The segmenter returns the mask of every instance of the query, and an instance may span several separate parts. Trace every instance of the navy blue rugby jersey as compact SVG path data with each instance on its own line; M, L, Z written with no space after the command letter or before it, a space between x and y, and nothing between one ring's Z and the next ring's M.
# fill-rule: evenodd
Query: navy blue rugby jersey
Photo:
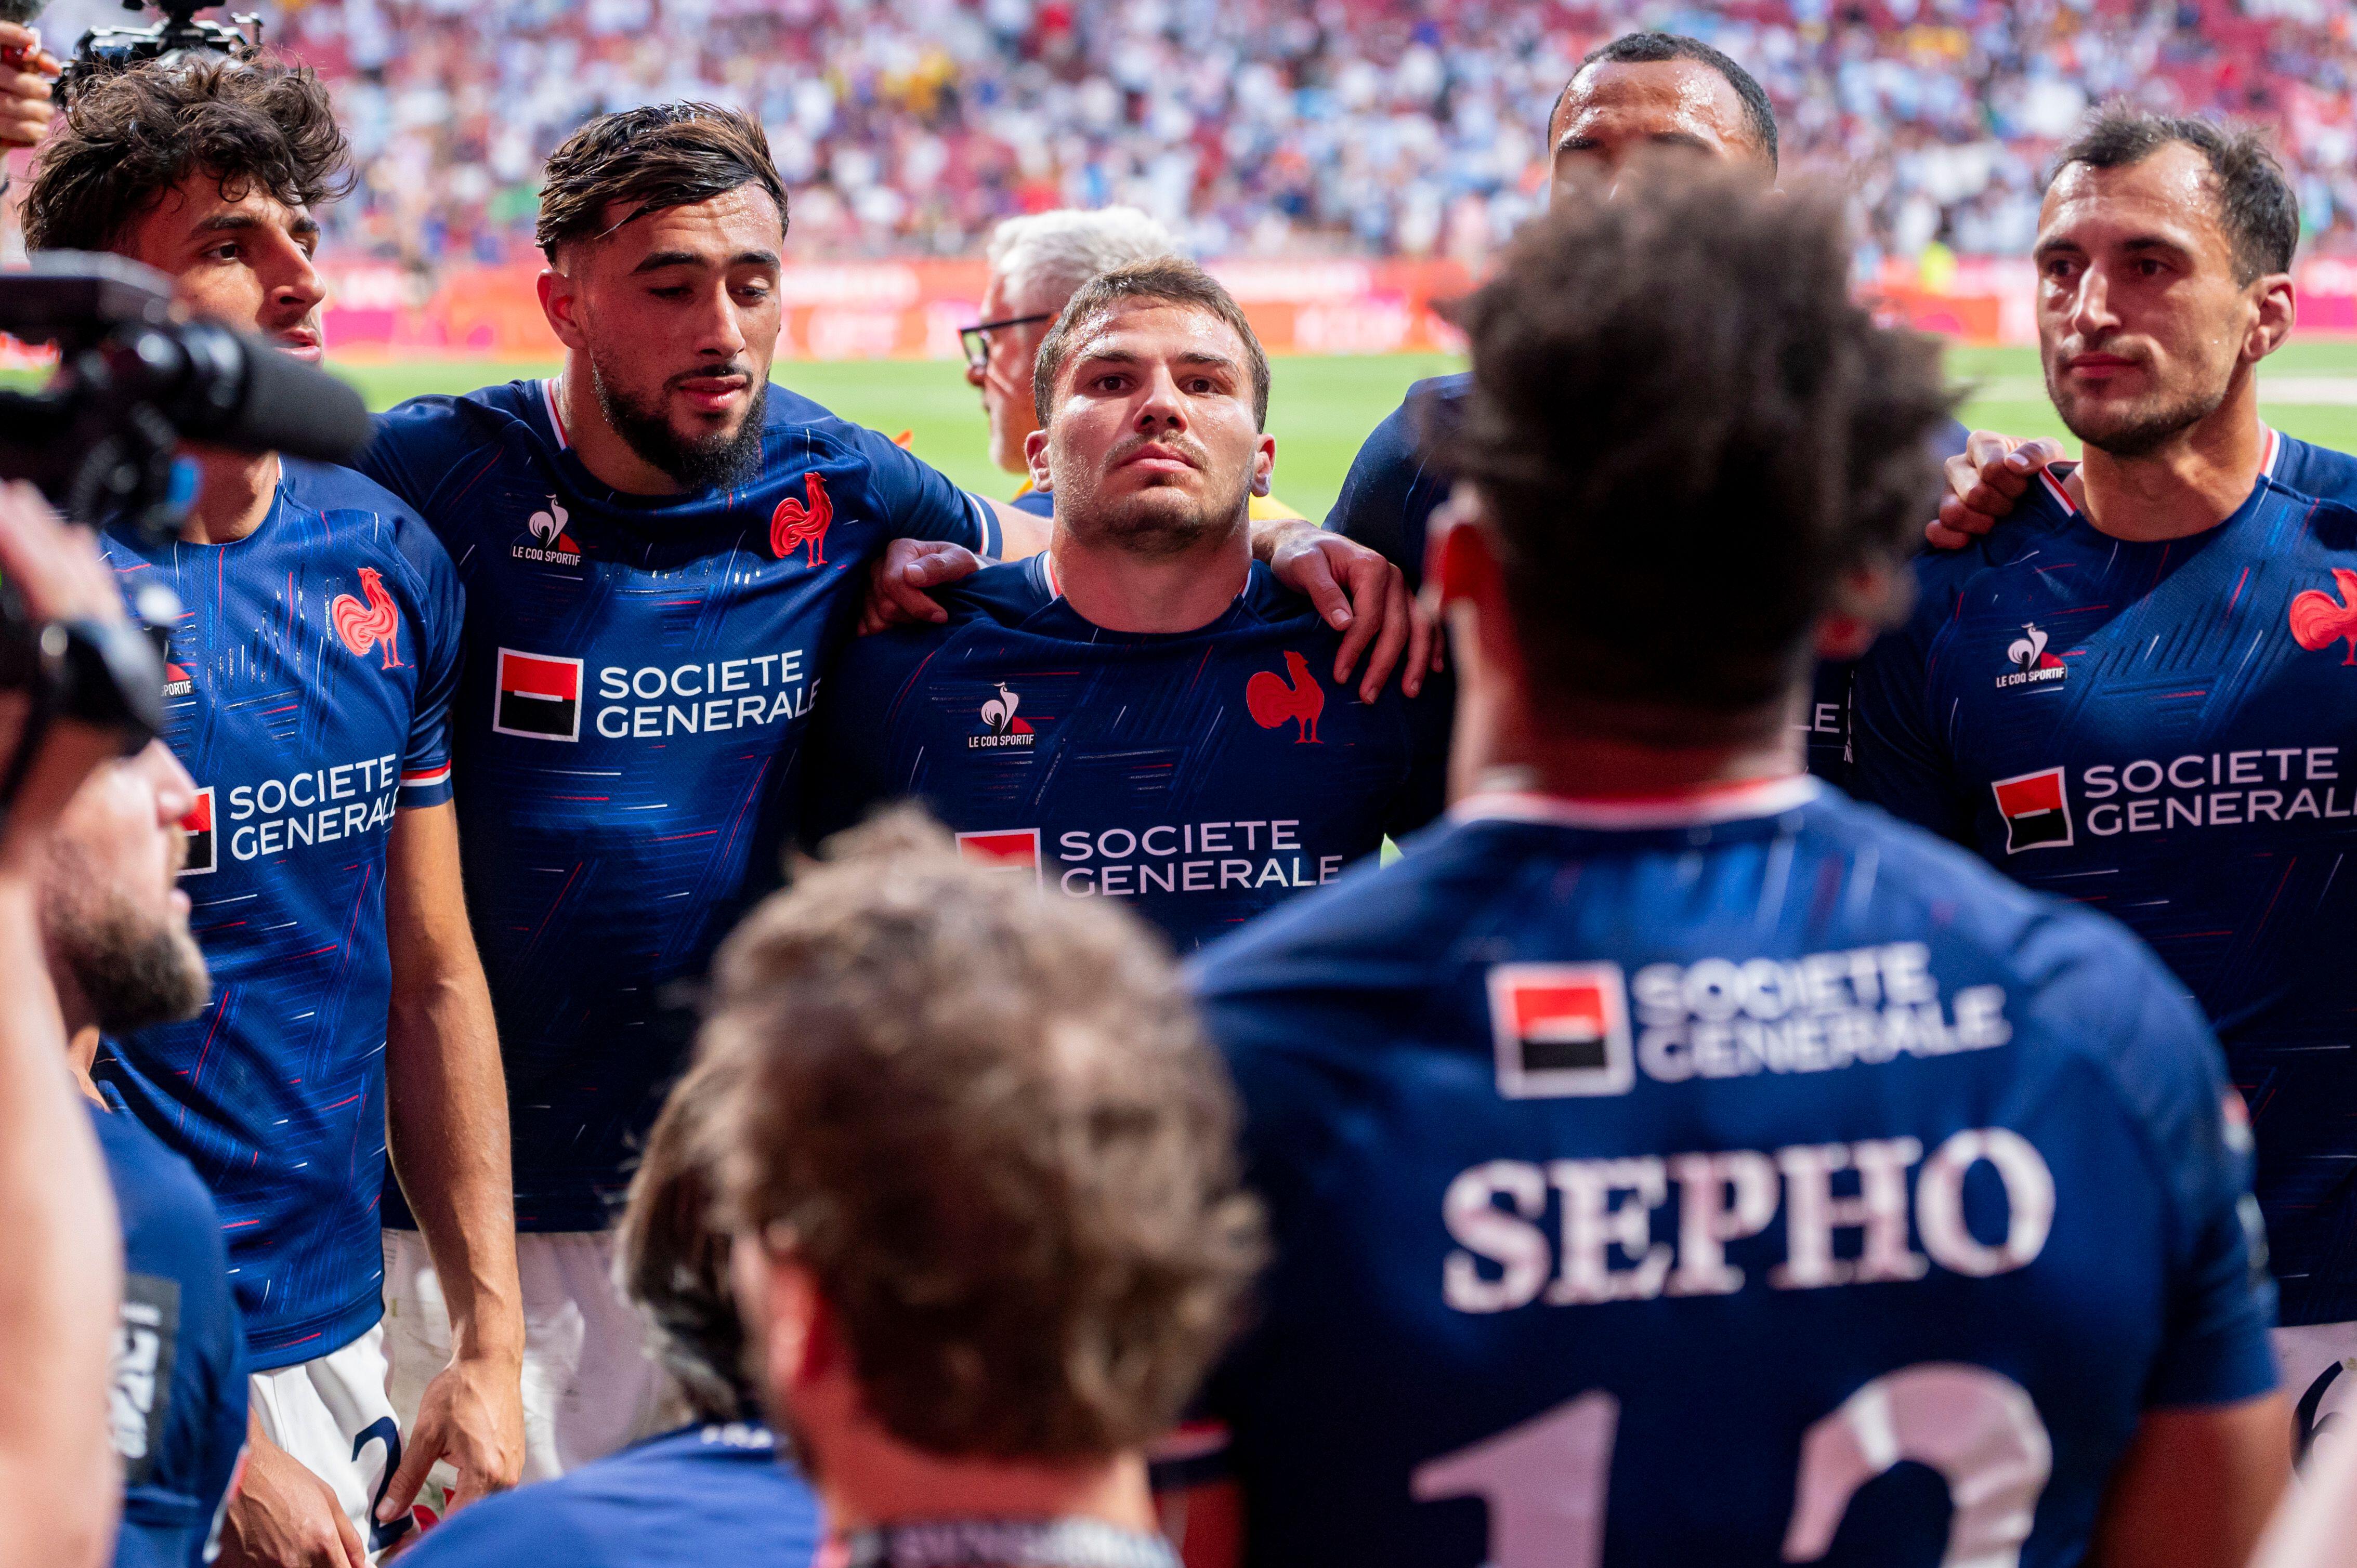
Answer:
M410 510L352 470L285 459L276 499L256 532L231 544L162 543L110 533L102 543L128 591L160 580L185 607L171 636L163 736L199 787L182 884L214 983L214 999L196 1019L108 1043L95 1073L206 1181L221 1216L253 1367L261 1371L328 1354L367 1330L381 1315L380 1188L385 1182L384 1052L391 980L385 918L386 847L395 811L450 800L449 704L457 676L462 595L447 554Z
M1885 638L1861 671L1857 703L1860 796L1969 845L2014 878L2113 914L2145 939L2208 1013L2251 1110L2258 1144L2257 1183L2287 1325L2357 1319L2357 1192L2348 1176L2357 1147L2357 999L2345 981L2357 932L2357 869L2341 864L2357 843L2357 511L2289 485L2292 473L2327 478L2348 460L2271 436L2270 472L2224 523L2195 538L2144 544L2095 532L2050 478L2012 519L1967 550L1919 562L1920 605L1904 632Z
M1215 622L1189 634L1154 635L1109 632L1082 618L1059 593L1049 555L980 571L942 594L951 622L865 637L843 659L821 704L810 838L852 824L886 800L915 796L956 833L963 853L1075 896L1125 898L1186 951L1314 886L1438 812L1445 790L1448 704L1432 696L1407 700L1391 684L1372 707L1329 679L1340 635L1255 562L1244 591Z
M199 1568L247 1436L248 1382L242 1331L227 1273L227 1259L216 1209L193 1170L132 1116L92 1109L92 1119L109 1170L124 1237L125 1273L109 1405L113 1447L124 1466L125 1496L113 1561L118 1568Z
M1427 454L1434 437L1442 438L1460 421L1472 381L1470 374L1459 373L1423 380L1412 385L1401 406L1377 425L1357 455L1324 527L1375 550L1402 568L1412 593L1420 586L1431 515L1449 496L1455 478ZM1832 661L1818 667L1802 719L1810 772L1847 789L1851 784L1853 752L1847 719L1855 661ZM1933 448L1942 459L1964 451L1968 431L1952 419L1934 438Z
M818 1501L764 1427L745 1423L691 1425L654 1438L551 1480L482 1500L429 1530L404 1559L421 1568L507 1568L519 1563L562 1563L569 1568L713 1568L724 1564L760 1564L764 1568L809 1568L823 1534Z
M2081 1562L2110 1475L2147 1410L2241 1401L2270 1388L2270 1286L2252 1258L2246 1150L2207 1028L2152 958L2111 922L2011 886L1969 857L1797 775L1681 803L1613 805L1477 795L1383 869L1363 868L1199 955L1192 979L1244 1101L1247 1177L1269 1206L1275 1250L1255 1326L1211 1383L1207 1412L1227 1427L1252 1563L1448 1568L1804 1562Z
M453 715L462 779L458 805L469 905L500 1025L512 1125L518 1225L528 1231L598 1230L625 1185L627 1161L683 1060L690 1031L668 996L675 982L696 979L746 904L777 879L778 853L800 811L801 742L822 673L856 625L870 564L897 535L945 540L994 554L1000 543L988 510L891 442L778 386L769 388L761 469L748 486L685 497L630 497L597 482L569 446L546 382L521 381L453 397L417 398L383 417L367 466L417 509L447 544L470 595L463 681ZM388 1222L411 1222L390 1191Z

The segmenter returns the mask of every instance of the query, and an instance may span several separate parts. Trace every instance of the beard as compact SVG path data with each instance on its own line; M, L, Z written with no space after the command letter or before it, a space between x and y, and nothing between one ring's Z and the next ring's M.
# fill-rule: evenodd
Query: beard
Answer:
M1096 474L1071 486L1060 475L1055 490L1069 503L1058 506L1058 521L1083 542L1108 545L1151 560L1179 556L1244 524L1251 493L1250 467L1238 473L1232 486L1222 484L1202 448L1189 439L1158 437L1155 444L1173 447L1189 456L1207 477L1203 494L1192 497L1174 485L1159 484L1105 500L1099 498ZM1134 436L1108 453L1103 472L1118 466L1128 451L1146 443Z
M608 377L595 355L589 357L593 388L608 423L640 459L663 472L686 491L694 492L731 486L751 478L759 468L768 387L765 380L755 380L745 414L733 434L691 438L681 436L672 424L661 392L651 401L640 401ZM722 371L700 371L694 374L734 373L740 366Z
M2098 415L2083 408L2083 400L2062 391L2051 368L2045 372L2050 399L2067 428L2086 446L2119 458L2136 459L2148 455L2219 409L2228 390L2226 384L2186 390L2163 388L2122 407L2115 405Z
M141 916L121 898L105 898L97 908L60 912L48 923L55 953L91 1007L102 1032L121 1035L193 1017L210 999L210 979L199 949L186 928L177 920Z

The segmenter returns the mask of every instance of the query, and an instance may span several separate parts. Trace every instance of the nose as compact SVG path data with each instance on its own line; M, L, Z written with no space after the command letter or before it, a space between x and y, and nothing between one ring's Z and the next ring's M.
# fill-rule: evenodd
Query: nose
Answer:
M978 363L969 360L965 368L964 376L969 384L977 389L985 388L987 378L985 364Z
M2098 339L2119 325L2118 317L2109 307L2107 276L2102 266L2088 266L2082 275L2071 313L2071 325L2074 333L2083 339Z
M749 341L741 318L741 310L724 281L716 291L715 308L709 311L697 344L698 353L718 360L733 360L745 351Z
M1157 365L1144 381L1135 415L1137 427L1142 434L1158 429L1174 434L1187 427L1187 415L1185 401L1176 384L1176 379L1168 366Z
M178 825L195 808L198 789L178 758L158 739L145 746L135 759L136 765L148 779L155 796L157 822L162 826Z
M284 246L286 253L280 278L273 291L274 302L290 315L307 316L323 304L328 295L327 284L309 255L299 243L289 242Z

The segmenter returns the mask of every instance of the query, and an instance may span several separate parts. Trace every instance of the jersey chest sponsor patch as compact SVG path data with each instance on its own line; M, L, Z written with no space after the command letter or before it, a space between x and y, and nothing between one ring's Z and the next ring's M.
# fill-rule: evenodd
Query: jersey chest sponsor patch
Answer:
M1490 969L1488 983L1499 1092L1509 1099L1609 1095L1626 1092L1633 1082L1633 1058L1625 981L1617 963L1508 963Z
M554 741L577 742L580 736L584 660L501 648L497 652L496 684L492 727L496 733Z

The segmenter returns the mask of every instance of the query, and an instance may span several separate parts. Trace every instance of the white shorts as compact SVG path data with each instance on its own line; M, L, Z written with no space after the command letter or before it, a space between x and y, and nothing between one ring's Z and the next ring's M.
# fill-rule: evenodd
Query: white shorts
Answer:
M600 1232L521 1233L516 1239L525 1332L522 1388L525 1432L524 1482L552 1478L690 1419L675 1384L649 1354L645 1321L613 1283L611 1235ZM426 1386L450 1359L450 1333L442 1291L421 1234L390 1229L384 1232L386 1351L391 1360L390 1393L405 1431L414 1422ZM446 1487L456 1486L456 1473L437 1463L433 1477Z
M387 1387L384 1328L382 1323L337 1350L307 1362L250 1375L250 1405L266 1438L330 1486L369 1552L371 1561L408 1530L408 1520L390 1528L375 1524L371 1512L400 1458L402 1437Z

